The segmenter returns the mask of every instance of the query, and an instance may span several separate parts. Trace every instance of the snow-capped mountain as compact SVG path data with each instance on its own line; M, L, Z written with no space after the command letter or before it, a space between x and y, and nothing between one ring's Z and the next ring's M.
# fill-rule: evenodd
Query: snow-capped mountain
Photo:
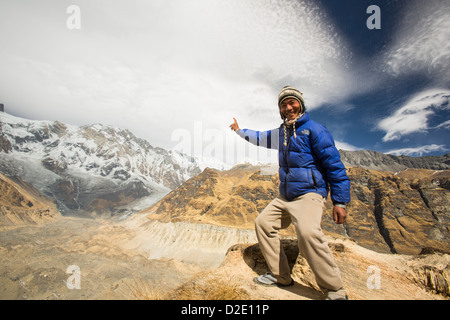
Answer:
M151 146L149 142L137 137L127 130L97 124L78 127L55 121L38 121L24 119L0 112L0 171L10 176L18 176L33 185L45 194L52 196L57 202L62 213L85 212L115 212L122 206L136 200L155 201L190 178L200 173L200 168L194 158L177 152Z

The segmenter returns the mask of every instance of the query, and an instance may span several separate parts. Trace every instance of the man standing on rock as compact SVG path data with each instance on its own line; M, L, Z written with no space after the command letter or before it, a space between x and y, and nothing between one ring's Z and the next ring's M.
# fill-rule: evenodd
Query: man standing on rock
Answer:
M278 95L278 106L283 123L279 128L263 132L246 129L240 129L236 120L230 126L239 136L256 145L279 150L279 195L259 214L255 221L255 228L260 247L271 272L253 279L257 284L287 286L293 284L287 259L282 247L278 231L293 224L297 234L300 253L306 258L315 275L317 284L327 293L327 299L335 300L348 299L343 286L339 269L333 258L321 228L321 222L324 205L329 192L333 203L333 217L336 224L343 224L346 220L346 205L350 200L350 182L331 134L325 127L310 119L305 109L303 94L293 87L285 86Z

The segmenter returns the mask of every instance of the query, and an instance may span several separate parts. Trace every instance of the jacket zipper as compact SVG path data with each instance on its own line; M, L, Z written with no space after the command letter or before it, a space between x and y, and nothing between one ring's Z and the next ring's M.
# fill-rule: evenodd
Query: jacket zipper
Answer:
M290 129L288 129L289 131L287 132L288 136L289 137L286 137L287 142L287 146L286 146L284 151L286 164L287 166L287 171L285 177L285 183L284 188L286 199L287 197L287 177L289 173L289 162L288 160L289 154L288 150L290 145Z

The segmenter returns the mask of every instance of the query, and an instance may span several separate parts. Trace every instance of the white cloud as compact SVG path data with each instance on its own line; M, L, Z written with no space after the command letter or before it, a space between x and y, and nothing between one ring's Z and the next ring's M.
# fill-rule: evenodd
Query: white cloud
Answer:
M432 145L427 145L418 147L406 148L396 149L385 152L388 154L398 155L415 156L422 156L425 154L432 152L444 152L449 150L447 149L446 149L444 145L430 144Z
M450 75L450 2L446 0L435 0L433 1L416 1L409 3L407 8L403 9L401 20L399 22L399 30L394 38L393 45L389 47L385 59L385 70L395 75L408 74L414 72L424 72L432 76L438 80L447 80Z
M450 109L450 91L446 90L433 89L419 93L391 115L388 117L383 119L378 123L377 128L386 132L385 136L383 138L383 142L397 140L406 135L416 132L424 132L429 129L428 119L438 110Z
M359 150L362 148L359 148L348 143L340 141L335 141L335 144L338 150L342 150L353 151Z
M297 86L304 92L308 107L312 109L324 102L345 98L354 88L351 73L345 66L349 55L344 42L316 4L310 1L230 0L195 0L147 1L131 0L126 2L94 1L81 0L76 2L81 11L81 30L66 29L67 3L44 0L39 2L25 0L20 2L0 2L0 36L7 44L0 51L0 86L7 112L37 119L54 119L78 125L98 122L127 128L156 145L169 148L175 144L170 139L172 131L181 128L192 130L195 121L202 121L204 130L226 130L234 115L246 127L261 130L275 128L280 122L276 101L278 91L286 84ZM15 110L7 109L14 104Z
M434 127L436 129L444 128L445 129L450 129L450 120L448 120Z

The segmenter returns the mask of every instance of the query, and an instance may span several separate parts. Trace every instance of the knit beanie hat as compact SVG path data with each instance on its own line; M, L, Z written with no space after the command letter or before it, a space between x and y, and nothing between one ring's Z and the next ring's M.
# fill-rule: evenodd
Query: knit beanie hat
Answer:
M278 103L279 109L282 102L287 99L290 98L296 99L300 104L300 110L299 114L295 119L288 121L284 115L280 111L280 115L283 121L284 137L284 146L287 147L287 128L292 127L292 131L295 139L297 137L296 133L295 124L300 117L305 113L305 105L303 97L303 93L296 89L290 86L286 86L282 88L282 89L278 97Z
M300 114L303 114L305 111L305 103L303 97L303 93L296 89L290 86L284 86L278 96L278 106L280 107L281 103L285 100L289 98L293 98L300 102L300 106L301 104ZM284 121L284 116L280 113L281 117Z

